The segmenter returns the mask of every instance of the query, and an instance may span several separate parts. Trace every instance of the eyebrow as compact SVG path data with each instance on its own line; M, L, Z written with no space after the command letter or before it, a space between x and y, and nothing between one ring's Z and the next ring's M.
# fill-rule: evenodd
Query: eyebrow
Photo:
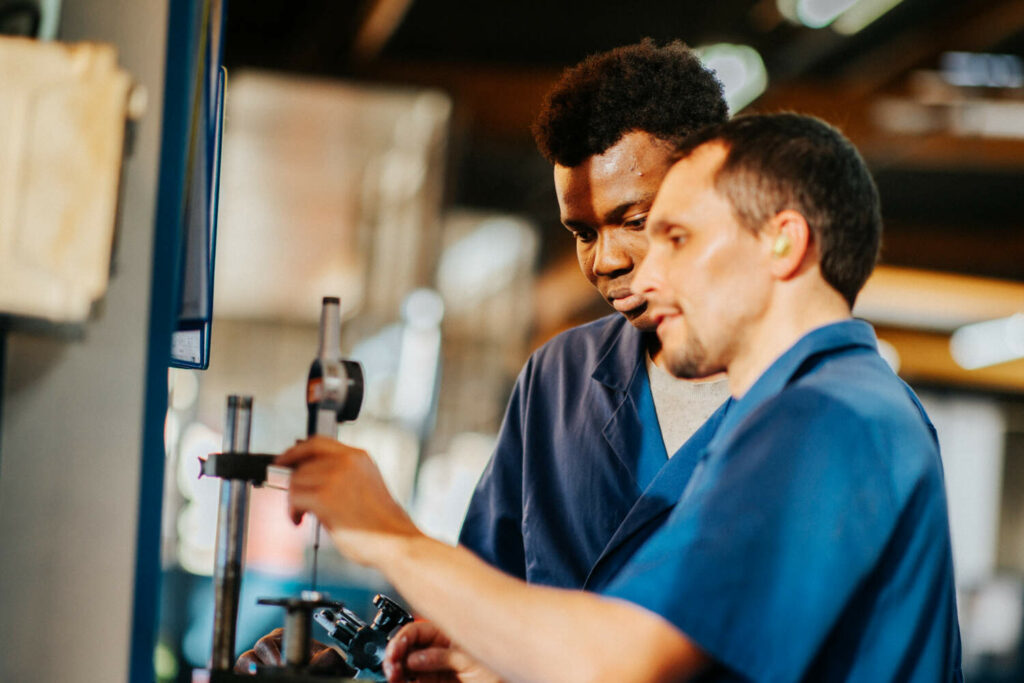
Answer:
M639 204L647 203L649 212L649 207L653 202L656 192L652 192L622 203L605 213L601 220L603 224L617 222L623 219L628 212ZM562 219L562 224L569 228L586 228L593 227L583 221L566 220Z
M669 216L667 217L661 217L654 221L648 220L645 229L649 235L660 235L667 232L674 227L678 227L685 230L687 225L681 221L676 217Z
M648 220L645 227L646 232L650 235L656 235L666 231L667 229L668 223L664 218L656 221Z

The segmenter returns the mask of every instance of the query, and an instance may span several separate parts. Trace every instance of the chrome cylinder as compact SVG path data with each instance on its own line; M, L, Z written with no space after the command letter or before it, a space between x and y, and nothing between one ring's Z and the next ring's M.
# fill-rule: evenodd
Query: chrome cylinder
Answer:
M247 481L221 480L215 553L214 586L215 595L213 637L210 669L215 670L231 670L235 660L235 647L238 607L242 575L249 491ZM223 445L224 452L249 453L252 405L251 396L228 396Z
M287 610L282 642L282 648L286 666L293 668L304 668L310 662L311 638L310 628L311 608L296 608Z

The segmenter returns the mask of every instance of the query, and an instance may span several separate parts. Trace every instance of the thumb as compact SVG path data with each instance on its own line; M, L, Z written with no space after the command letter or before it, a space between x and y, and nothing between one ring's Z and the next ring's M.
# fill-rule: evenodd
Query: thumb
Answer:
M410 671L423 672L447 672L462 673L474 666L475 662L461 650L445 647L430 647L410 653L406 661L406 666Z

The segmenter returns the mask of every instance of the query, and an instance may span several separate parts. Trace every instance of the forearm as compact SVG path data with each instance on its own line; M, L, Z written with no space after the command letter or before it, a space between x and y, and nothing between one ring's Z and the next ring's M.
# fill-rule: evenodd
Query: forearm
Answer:
M695 672L704 663L703 655L676 629L657 616L638 607L588 594L533 586L498 572L462 548L453 548L424 536L388 494L380 474L366 453L329 439L316 437L299 443L281 455L277 464L294 467L289 492L290 515L297 524L307 511L318 515L340 550L355 561L381 569L413 607L435 621L454 641L487 666L512 681L646 681L679 680Z
M700 669L704 657L679 632L658 617L639 608L587 593L532 586L494 570L463 548L454 548L420 535L396 538L379 567L413 607L435 622L465 650L510 681L585 681L678 680Z

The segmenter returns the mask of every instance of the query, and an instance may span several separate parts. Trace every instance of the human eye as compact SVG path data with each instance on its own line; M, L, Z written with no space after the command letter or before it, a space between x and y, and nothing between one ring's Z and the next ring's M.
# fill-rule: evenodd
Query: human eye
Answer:
M590 230L578 228L570 228L570 231L577 242L582 242L587 243L592 242L595 238L595 233Z
M675 248L680 248L687 243L689 236L686 230L679 228L673 228L665 232L665 240Z
M646 224L647 218L646 214L636 216L626 219L623 223L624 227L634 230L643 230Z

